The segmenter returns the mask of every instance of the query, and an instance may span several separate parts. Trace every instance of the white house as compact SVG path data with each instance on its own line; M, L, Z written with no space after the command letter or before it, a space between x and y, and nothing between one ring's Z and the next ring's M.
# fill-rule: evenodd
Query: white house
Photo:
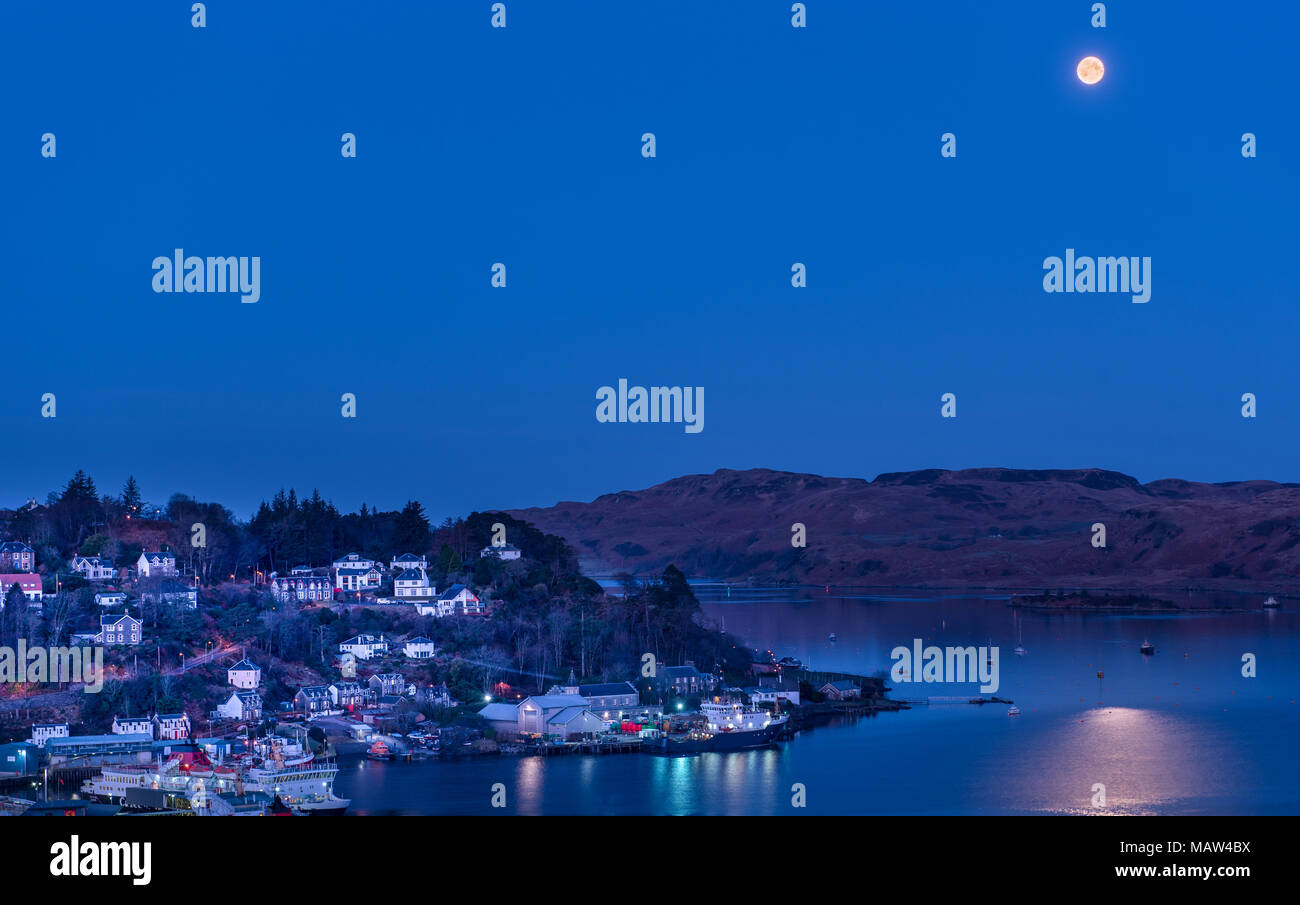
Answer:
M395 575L406 569L413 569L428 570L427 559L423 556L417 556L413 554L403 554L393 558L390 563L391 570Z
M182 712L171 714L155 714L153 720L156 738L160 740L178 740L190 738L190 721L188 715Z
M115 715L111 730L113 734L122 735L135 735L146 734L152 737L154 732L154 727L152 719L148 717L119 717Z
M142 578L163 576L168 577L178 575L175 555L168 551L158 551L156 552L142 552L136 564L137 575Z
M483 615L487 612L485 605L463 584L452 585L437 598L441 608L449 605L454 612L464 615Z
M103 607L112 606L125 605L127 601L127 595L123 592L99 592L94 595L94 599L97 605Z
M216 710L225 718L244 721L257 720L261 718L263 701L257 691L234 691L228 700L218 706Z
M44 749L46 741L52 738L66 738L70 735L68 723L33 724L30 743Z
M32 573L7 573L0 575L0 609L3 608L4 601L13 585L17 584L26 598L30 601L41 601L43 597L42 581L39 575Z
M441 617L455 615L455 605L449 601L444 602L440 599L431 597L423 599L417 598L413 601L416 614L420 616L426 616Z
M382 580L382 573L378 563L356 553L351 553L333 562L335 577L334 589L342 591L364 591L378 588Z
M227 669L228 684L238 689L247 690L256 689L260 683L262 672L260 668L246 658Z
M142 622L124 613L123 615L101 615L100 629L95 638L96 643L103 644L139 644L142 639Z
M436 587L432 586L425 571L421 568L409 568L395 575L394 582L394 596L400 598L430 598L436 595Z
M411 659L431 659L437 654L436 643L422 636L417 636L406 641L403 650L404 655Z
M521 558L521 551L515 546L511 544L504 544L500 546L491 545L484 548L480 551L481 558L494 557L506 561L513 560L517 560Z
M389 642L381 635L363 633L352 637L339 644L340 653L351 653L359 660L369 660L376 656L387 654L389 650Z
M107 581L113 579L115 570L111 561L97 556L93 557L74 556L71 563L73 570L83 575L87 581Z

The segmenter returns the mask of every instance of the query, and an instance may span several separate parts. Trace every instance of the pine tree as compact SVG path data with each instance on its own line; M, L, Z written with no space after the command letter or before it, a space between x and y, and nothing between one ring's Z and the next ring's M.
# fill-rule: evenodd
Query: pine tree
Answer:
M127 512L137 512L142 502L142 496L137 482L132 474L128 479L123 489L121 499L122 504Z

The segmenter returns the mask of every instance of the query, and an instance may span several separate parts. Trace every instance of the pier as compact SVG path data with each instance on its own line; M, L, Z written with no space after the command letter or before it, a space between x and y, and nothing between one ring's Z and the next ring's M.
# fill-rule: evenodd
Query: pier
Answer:
M570 754L608 754L635 753L641 751L644 739L637 737L525 744L521 746L523 754L548 756Z

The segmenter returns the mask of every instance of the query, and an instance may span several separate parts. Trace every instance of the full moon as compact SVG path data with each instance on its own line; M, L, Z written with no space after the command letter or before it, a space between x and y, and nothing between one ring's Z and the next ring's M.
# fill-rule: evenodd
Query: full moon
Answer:
M1102 61L1095 56L1087 56L1078 63L1076 71L1079 79L1084 83L1090 85L1097 84L1104 76L1104 67Z

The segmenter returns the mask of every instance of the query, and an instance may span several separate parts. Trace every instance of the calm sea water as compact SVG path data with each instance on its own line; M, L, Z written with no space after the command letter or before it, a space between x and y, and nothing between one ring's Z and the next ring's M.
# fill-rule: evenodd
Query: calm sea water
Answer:
M890 666L889 651L918 637L940 647L995 644L1001 648L999 696L1013 699L1023 712L1010 718L1004 705L926 706L815 727L770 750L674 758L634 755L503 758L405 763L344 761L335 792L354 799L352 813L501 814L489 806L494 783L506 785L507 813L530 814L1300 814L1300 778L1294 759L1300 732L1300 610L1165 615L1041 614L1013 611L1002 598L885 598L817 589L744 591L698 588L707 613L752 646L798 657L817 669L869 674ZM897 684L891 696L908 699L979 693L975 685ZM806 810L791 807L792 785L806 788ZM1257 678L1241 676L1245 653L1256 655ZM1092 806L1097 783L1105 785L1106 808ZM1149 658L1137 650L1146 638L1158 648ZM1023 635L1025 657L1011 654Z

